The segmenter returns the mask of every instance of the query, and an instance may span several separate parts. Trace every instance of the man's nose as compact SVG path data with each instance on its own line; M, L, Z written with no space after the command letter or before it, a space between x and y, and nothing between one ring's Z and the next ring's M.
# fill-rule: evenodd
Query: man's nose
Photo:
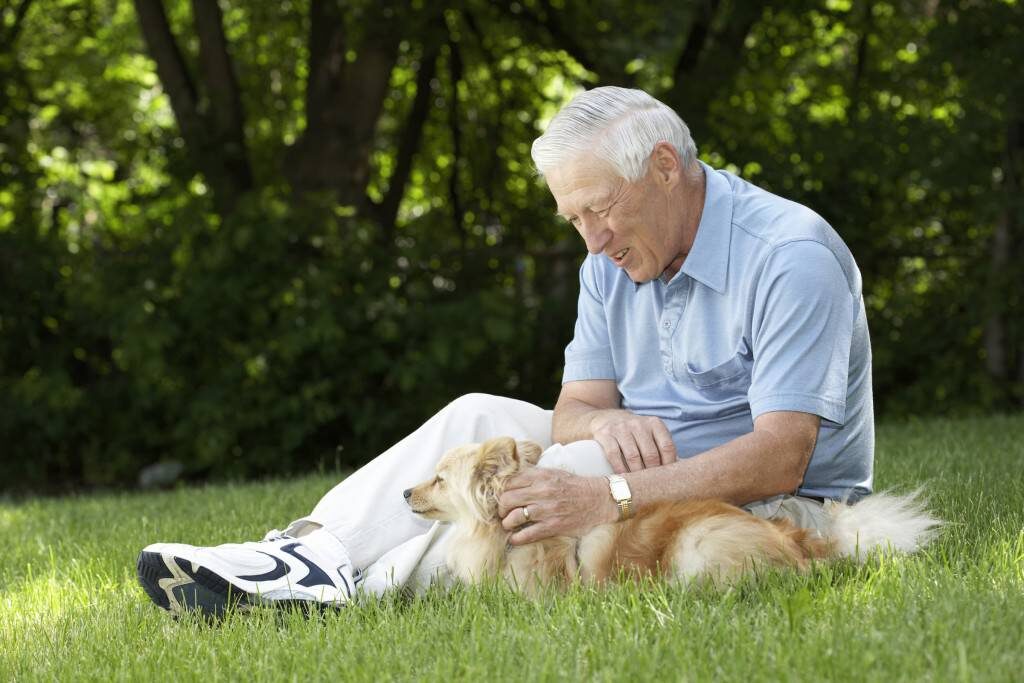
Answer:
M585 242L589 253L594 254L601 254L612 237L612 232L607 228L601 220L594 218L588 218L586 219L581 219L580 228L580 232Z

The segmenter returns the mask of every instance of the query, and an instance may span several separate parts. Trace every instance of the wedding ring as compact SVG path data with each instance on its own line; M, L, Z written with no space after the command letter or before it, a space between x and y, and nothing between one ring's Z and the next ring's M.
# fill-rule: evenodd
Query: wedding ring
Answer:
M523 513L524 518L527 522L531 521L530 518L530 514L528 508L528 506L523 506L521 509Z

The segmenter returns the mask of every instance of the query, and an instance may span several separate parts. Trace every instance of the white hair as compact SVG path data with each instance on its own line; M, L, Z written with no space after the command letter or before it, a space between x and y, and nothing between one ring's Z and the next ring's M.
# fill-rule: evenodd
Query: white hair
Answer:
M689 170L695 166L697 149L688 128L674 110L642 90L608 86L582 92L554 116L544 133L533 142L531 154L538 172L543 175L588 151L607 163L626 180L637 181L646 174L650 157L656 144L663 141L672 144L680 155L684 169Z

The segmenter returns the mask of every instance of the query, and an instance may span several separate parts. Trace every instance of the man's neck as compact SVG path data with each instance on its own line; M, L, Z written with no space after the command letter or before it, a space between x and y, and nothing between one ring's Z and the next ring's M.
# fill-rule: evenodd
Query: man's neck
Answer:
M684 219L682 223L684 235L683 243L679 252L668 265L665 269L661 277L666 281L672 278L681 268L695 241L702 216L706 193L706 179L704 170L698 165L699 175L695 173L683 191L682 203L684 214Z

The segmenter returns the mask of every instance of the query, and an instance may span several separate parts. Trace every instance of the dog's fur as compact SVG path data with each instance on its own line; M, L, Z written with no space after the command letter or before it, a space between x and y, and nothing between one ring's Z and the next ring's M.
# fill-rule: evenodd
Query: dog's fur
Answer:
M510 477L536 464L542 450L537 444L505 437L452 449L440 459L436 477L407 491L407 501L414 512L426 518L454 523L457 531L449 546L448 567L459 579L472 584L502 575L517 589L532 593L542 586L563 587L577 578L598 583L623 577L664 576L686 583L704 581L723 586L761 567L783 567L804 571L811 561L847 557L862 560L875 550L912 552L932 540L941 522L925 510L917 492L907 495L875 494L854 505L835 504L828 507L829 525L823 536L812 530L799 528L785 520L766 521L730 504L715 500L657 504L641 510L630 520L595 527L580 538L555 537L522 546L510 547L498 513L498 498Z

